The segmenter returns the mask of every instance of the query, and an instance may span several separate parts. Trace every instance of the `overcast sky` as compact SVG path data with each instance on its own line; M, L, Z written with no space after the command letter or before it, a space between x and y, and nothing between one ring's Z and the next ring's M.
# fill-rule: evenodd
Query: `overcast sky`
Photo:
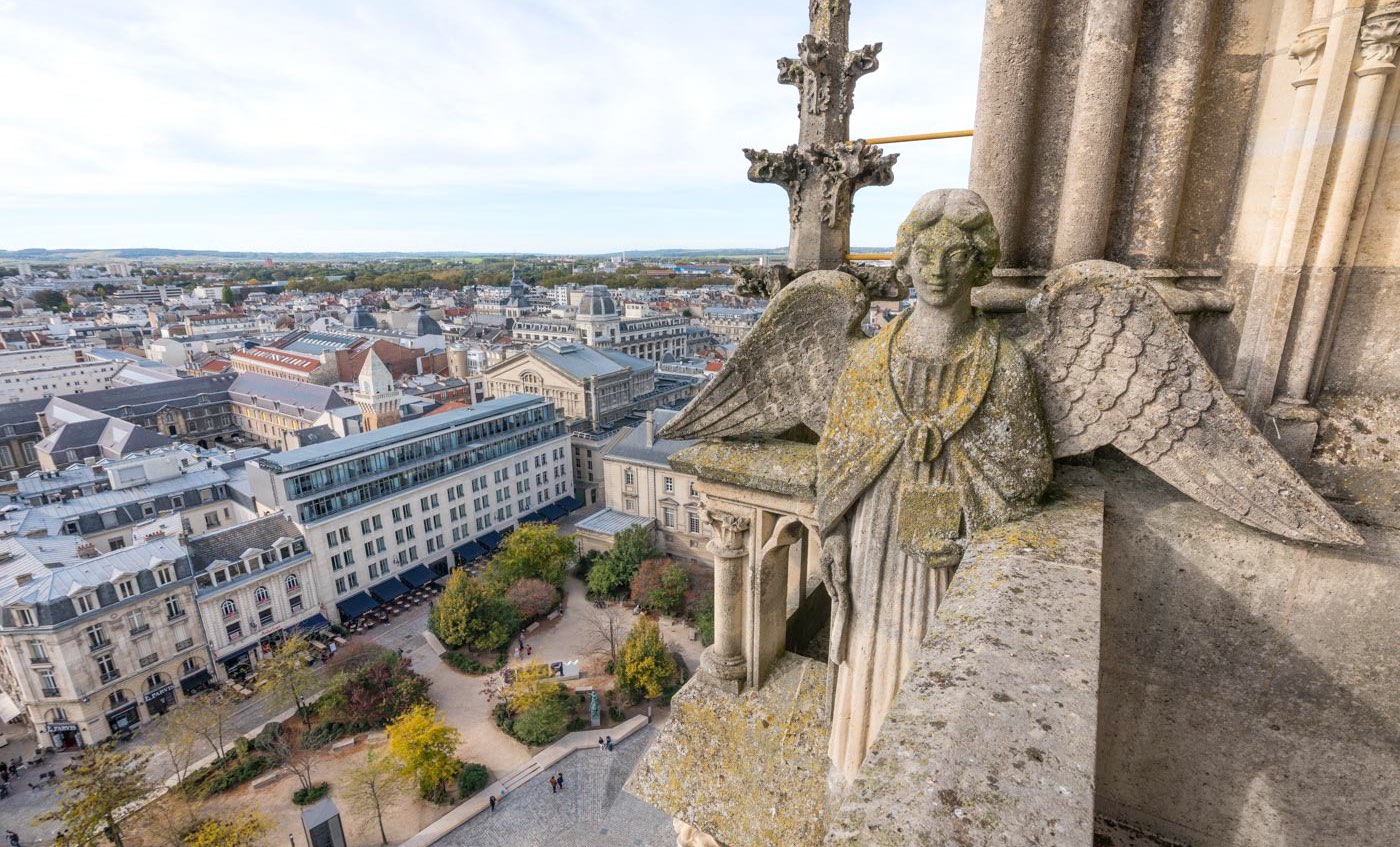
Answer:
M747 182L742 147L778 149L796 140L796 89L776 84L775 59L792 54L806 27L806 0L571 0L413 0L298 2L171 0L0 0L0 247L152 247L270 251L431 250L586 252L672 247L766 247L786 244L786 200L781 188ZM983 4L974 0L853 0L852 46L882 40L881 69L858 83L851 134L862 137L967 128L972 124ZM895 185L858 192L852 235L857 246L889 245L902 215L923 190L966 184L969 140L899 144Z

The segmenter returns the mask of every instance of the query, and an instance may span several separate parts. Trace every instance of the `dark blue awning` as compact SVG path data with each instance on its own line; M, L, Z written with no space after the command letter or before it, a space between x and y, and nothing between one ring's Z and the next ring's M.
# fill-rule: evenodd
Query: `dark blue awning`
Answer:
M579 499L570 495L562 498L556 504L568 512L571 512L583 507L585 504Z
M523 516L519 519L519 524L534 523L546 523L550 520L541 514L541 512L537 511Z
M500 532L493 530L475 540L489 552L493 551L498 548L502 540L502 536Z
M552 521L562 518L567 514L566 510L559 505L555 504L544 505L539 511L539 514L547 520Z
M340 601L336 604L342 619L358 617L376 608L379 604L376 600L364 592L360 592Z
M490 551L481 544L475 541L471 541L454 548L453 552L459 562L464 563L469 562L487 555Z
M290 635L291 634L309 633L328 628L330 624L328 620L322 615L318 613L287 628Z
M420 564L400 574L397 578L411 588L417 588L422 586L436 578L436 574L428 566Z
M391 578L369 588L370 595L382 603L389 602L401 596L410 590L404 583L395 578Z
M244 647L233 651L226 655L217 657L217 661L226 664L234 661L258 646L256 643L254 643Z

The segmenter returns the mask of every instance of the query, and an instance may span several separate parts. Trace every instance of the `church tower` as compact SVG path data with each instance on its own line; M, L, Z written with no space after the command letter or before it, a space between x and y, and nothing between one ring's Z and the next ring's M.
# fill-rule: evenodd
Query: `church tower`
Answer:
M389 371L377 354L371 349L359 375L357 388L353 394L354 401L361 408L363 429L367 432L400 422L400 411L401 393L396 387Z

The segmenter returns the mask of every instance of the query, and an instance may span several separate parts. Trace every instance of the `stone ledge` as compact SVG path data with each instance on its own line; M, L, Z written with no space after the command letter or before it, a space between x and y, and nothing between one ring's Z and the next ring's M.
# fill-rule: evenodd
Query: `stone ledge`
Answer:
M699 677L692 678L673 698L671 718L628 781L625 790L661 810L734 847L792 847L819 844L830 821L827 745L830 727L823 716L826 686L826 664L788 653L780 659L764 687L734 696L717 690Z
M876 742L840 808L825 844L835 845L992 844L1089 845L1093 834L1100 620L1100 575L1097 561L1102 537L1103 491L1093 470L1064 468L1059 493L1041 514L982 536L969 548L931 632L896 698Z
M670 465L679 472L693 475L703 480L722 482L742 487L810 500L814 499L817 467L815 445L779 440L721 440L701 442L676 452L670 458Z

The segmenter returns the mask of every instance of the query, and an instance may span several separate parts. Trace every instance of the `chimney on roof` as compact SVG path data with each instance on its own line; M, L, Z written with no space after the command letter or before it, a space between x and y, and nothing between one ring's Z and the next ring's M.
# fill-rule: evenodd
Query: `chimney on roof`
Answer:
M648 411L645 416L645 420L644 427L646 446L650 447L654 446L655 438L655 429L654 414L652 411Z

